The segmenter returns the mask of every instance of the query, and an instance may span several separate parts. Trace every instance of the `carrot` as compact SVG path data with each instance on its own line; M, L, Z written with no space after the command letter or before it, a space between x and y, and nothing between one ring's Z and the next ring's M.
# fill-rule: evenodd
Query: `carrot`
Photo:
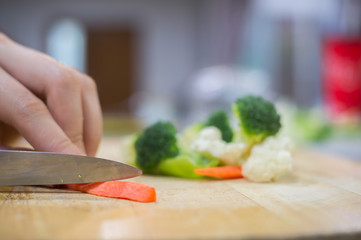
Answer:
M67 188L78 191L84 192L95 195L100 196L112 198L118 198L141 202L152 202L156 201L156 193L155 188L141 183L121 181L108 181L106 182L91 183L81 184L69 184L65 185Z
M243 177L242 170L242 166L240 165L236 165L234 166L227 166L213 167L196 169L193 171L197 174L205 176L218 178L225 179L237 178L241 178Z

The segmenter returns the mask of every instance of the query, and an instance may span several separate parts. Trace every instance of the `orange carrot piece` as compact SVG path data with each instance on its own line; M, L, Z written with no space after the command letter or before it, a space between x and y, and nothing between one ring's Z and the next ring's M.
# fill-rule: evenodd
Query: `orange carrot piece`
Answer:
M237 178L241 178L243 177L242 170L242 166L240 165L235 165L233 166L227 166L213 167L197 169L194 170L195 173L200 175L217 178L226 179Z
M135 182L117 181L108 181L106 182L91 183L81 184L70 184L64 185L68 188L74 190L88 193L94 195L112 198L118 198L141 202L152 202L156 201L156 193L155 188L144 184Z

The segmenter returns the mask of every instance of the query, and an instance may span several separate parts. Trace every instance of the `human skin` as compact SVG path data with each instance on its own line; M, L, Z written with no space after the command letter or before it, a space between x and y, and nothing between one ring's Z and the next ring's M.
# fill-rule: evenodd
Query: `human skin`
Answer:
M23 46L11 40L4 34L0 33L0 142L0 149L9 149L6 143L16 135L21 135L33 146L33 150L95 156L102 135L102 115L98 97L96 84L93 79L71 67L60 63L45 54Z

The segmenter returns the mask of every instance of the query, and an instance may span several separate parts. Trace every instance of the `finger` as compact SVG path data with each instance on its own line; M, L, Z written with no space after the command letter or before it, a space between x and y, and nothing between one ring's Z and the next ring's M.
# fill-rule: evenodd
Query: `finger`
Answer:
M81 90L80 81L70 69L64 69L62 75L59 79L54 80L53 86L48 88L46 91L46 100L48 108L55 120L72 142L85 152L83 137L83 122L84 120L82 102L82 95Z
M17 129L24 138L33 146L35 150L44 151L65 153L78 154L85 154L75 145L74 145L54 120L43 102L6 72L0 68L0 121L12 126Z
M45 101L51 114L55 120L72 142L77 145L80 149L84 150L83 135L83 112L81 90L80 81L76 76L70 67L61 64L44 54L25 47L13 42L4 36L0 36L0 65L11 75L34 93L39 96L45 97Z
M81 79L82 98L82 102L84 118L84 131L83 129L85 147L86 151L89 156L94 156L96 153L100 143L102 136L102 114L98 96L96 84L95 84L94 80L85 75L78 72L78 78Z

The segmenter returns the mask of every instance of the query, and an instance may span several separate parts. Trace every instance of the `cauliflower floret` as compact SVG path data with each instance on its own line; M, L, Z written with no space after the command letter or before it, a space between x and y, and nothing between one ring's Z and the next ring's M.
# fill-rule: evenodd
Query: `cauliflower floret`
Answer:
M260 144L253 147L251 151L250 155L246 162L243 166L242 170L245 177L250 180L256 182L268 182L277 179L281 175L288 172L292 169L292 151L293 147L292 143L290 139L284 136L279 136L275 137L270 137L266 138L264 142Z
M205 128L200 131L190 146L191 150L217 158L221 160L224 164L228 165L232 165L237 163L246 149L245 144L241 142L235 143L227 143L224 141L222 139L221 133L218 128L210 126Z

